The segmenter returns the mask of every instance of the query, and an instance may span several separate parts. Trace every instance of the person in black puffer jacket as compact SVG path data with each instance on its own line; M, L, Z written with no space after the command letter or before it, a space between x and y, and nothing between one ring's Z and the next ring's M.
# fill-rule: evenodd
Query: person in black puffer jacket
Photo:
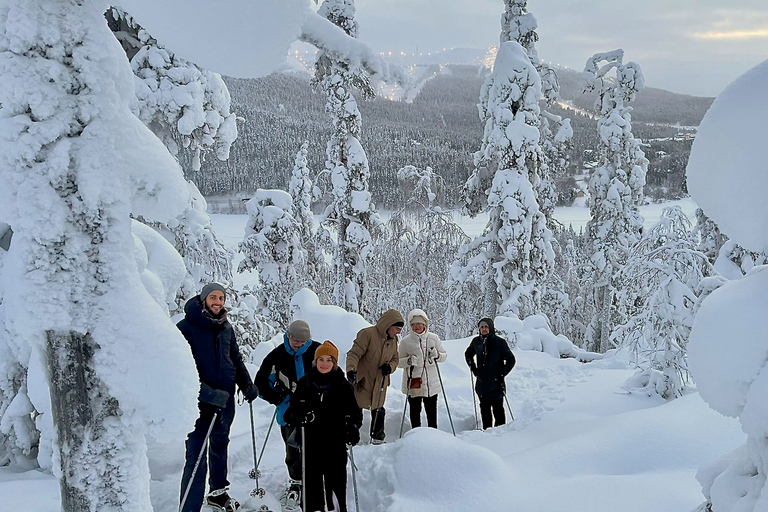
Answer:
M181 512L200 512L205 491L205 479L208 459L210 460L208 505L217 510L230 512L238 509L239 504L228 495L227 463L230 428L235 414L235 388L239 387L249 402L257 397L258 393L242 360L233 329L227 319L227 311L224 307L226 295L225 289L216 282L205 286L199 295L189 300L185 306L185 317L176 325L189 343L199 376L201 386L198 403L199 415L192 432L187 436L185 462L181 485L181 501L190 481L194 466L203 447L206 434L212 422L214 413L218 414L209 438L209 457L203 456Z
M359 429L362 423L362 410L357 404L353 388L337 364L339 350L327 339L315 352L315 361L313 367L299 382L286 413L289 423L297 428L304 427L306 439L301 440L305 456L305 486L307 511L327 510L333 510L333 494L339 503L339 512L347 512L346 499L347 477L347 456L346 445L356 445L360 438Z
M482 318L478 324L480 335L474 338L465 352L465 358L471 372L476 378L475 390L479 398L483 426L484 430L491 427L495 417L495 426L503 425L505 421L504 401L505 389L504 377L514 368L516 360L506 341L496 334L493 320L489 318Z

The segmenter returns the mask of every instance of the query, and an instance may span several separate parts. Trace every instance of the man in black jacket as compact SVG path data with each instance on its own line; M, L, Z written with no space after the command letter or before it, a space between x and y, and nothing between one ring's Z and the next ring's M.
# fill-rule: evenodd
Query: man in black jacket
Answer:
M483 426L484 430L491 427L495 417L495 426L503 425L505 421L504 403L505 387L504 378L513 368L515 364L515 358L506 341L496 334L493 320L489 318L482 318L478 324L480 335L474 338L465 352L465 359L476 379L475 389L479 398Z
M181 512L200 512L205 492L205 477L209 458L210 462L209 481L209 492L205 503L215 510L227 512L237 511L239 503L228 495L227 463L230 428L235 414L235 386L239 387L249 402L257 397L258 393L242 360L232 326L227 320L227 311L224 307L226 296L225 288L216 282L205 286L199 295L189 300L185 306L185 317L176 325L189 343L199 376L201 386L198 404L199 416L186 441L186 460L181 483L181 501L189 485L189 490ZM214 417L216 413L208 444L208 457L203 456L193 482L189 484L195 463L204 447L205 437Z
M286 453L285 461L289 476L289 482L280 499L284 511L297 510L301 500L302 477L301 454L298 448L287 442L294 429L288 425L284 415L290 404L291 397L296 390L298 382L312 367L316 350L321 344L312 340L309 325L304 320L296 320L290 324L283 338L283 343L272 350L264 359L256 374L255 381L260 391L260 396L277 408L276 416L285 445Z

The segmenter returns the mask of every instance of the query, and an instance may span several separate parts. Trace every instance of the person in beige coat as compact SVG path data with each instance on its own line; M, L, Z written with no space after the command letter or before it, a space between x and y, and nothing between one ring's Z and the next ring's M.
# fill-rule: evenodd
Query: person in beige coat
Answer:
M429 320L425 312L419 309L414 309L408 315L408 322L411 332L402 339L399 344L399 367L404 368L402 383L402 392L407 395L410 412L410 418L412 429L421 426L421 418L422 402L426 413L428 427L437 428L437 410L438 394L440 390L440 381L436 364L446 360L447 354L438 335L428 331Z
M391 309L382 314L376 325L360 330L346 356L347 379L353 384L358 405L362 408L371 410L371 422L370 435L372 444L382 444L385 438L385 429L384 425L386 389L389 384L389 376L397 367L399 362L397 337L404 325L404 319L397 310Z

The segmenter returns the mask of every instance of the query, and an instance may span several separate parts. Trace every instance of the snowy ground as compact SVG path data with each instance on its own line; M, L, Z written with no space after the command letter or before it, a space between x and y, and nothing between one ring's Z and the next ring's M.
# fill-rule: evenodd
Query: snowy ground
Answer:
M620 356L583 365L571 359L556 359L544 353L514 350L519 363L507 379L509 401L516 420L486 432L475 430L475 416L469 373L462 357L469 339L445 341L449 359L440 366L457 435L452 437L444 402L440 399L439 432L424 428L410 431L407 419L404 438L397 440L405 399L399 391L401 369L395 375L387 399L387 444L378 447L364 444L355 449L361 512L503 511L546 512L565 510L597 512L687 512L704 500L695 477L698 467L733 450L746 440L737 420L726 418L710 409L695 391L672 402L625 393L620 386L634 372ZM0 468L1 510L53 512L60 510L57 479L36 470ZM152 500L156 512L176 511L184 440L180 439L173 446L152 448ZM317 307L309 293L302 301L301 315L309 321L316 339L331 338L345 353L363 319L332 307ZM230 459L233 496L245 500L254 483L246 476L252 465L248 404L240 407L233 427ZM287 477L283 461L283 446L278 431L272 430L262 463L262 487L278 495ZM213 216L218 235L228 246L240 241L246 216ZM274 409L260 399L254 404L257 444L262 445ZM585 210L558 209L558 219L581 226L586 221ZM654 222L664 205L650 205L643 210L647 225ZM253 363L258 363L273 343L267 342L256 351ZM683 210L692 215L696 204L683 200ZM471 234L482 228L471 222L464 226ZM348 503L351 511L355 507L350 483ZM366 442L369 417L367 412L362 441ZM257 364L249 365L253 374Z

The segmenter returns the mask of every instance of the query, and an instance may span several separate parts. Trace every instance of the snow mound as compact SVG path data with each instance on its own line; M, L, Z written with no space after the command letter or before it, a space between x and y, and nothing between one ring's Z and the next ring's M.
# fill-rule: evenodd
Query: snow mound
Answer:
M508 339L514 339L514 345L517 349L538 351L546 353L556 358L565 357L571 357L585 362L603 358L604 354L588 352L576 346L563 335L555 335L551 330L547 318L541 315L531 315L521 321L515 314L509 313L508 315L496 317L494 321L495 326L502 336Z
M354 451L361 469L358 473L358 487L376 492L367 492L360 503L360 509L372 512L405 512L417 510L421 512L475 512L479 510L498 510L498 504L506 502L509 495L509 471L501 458L490 450L461 440L448 433L428 428L418 428L407 433L400 442L380 446L362 447Z
M688 189L695 200L708 216L717 223L722 232L744 247L756 252L768 250L768 202L764 199L768 185L768 151L766 123L768 116L768 59L743 75L726 88L716 99L702 121L693 145L687 169Z

